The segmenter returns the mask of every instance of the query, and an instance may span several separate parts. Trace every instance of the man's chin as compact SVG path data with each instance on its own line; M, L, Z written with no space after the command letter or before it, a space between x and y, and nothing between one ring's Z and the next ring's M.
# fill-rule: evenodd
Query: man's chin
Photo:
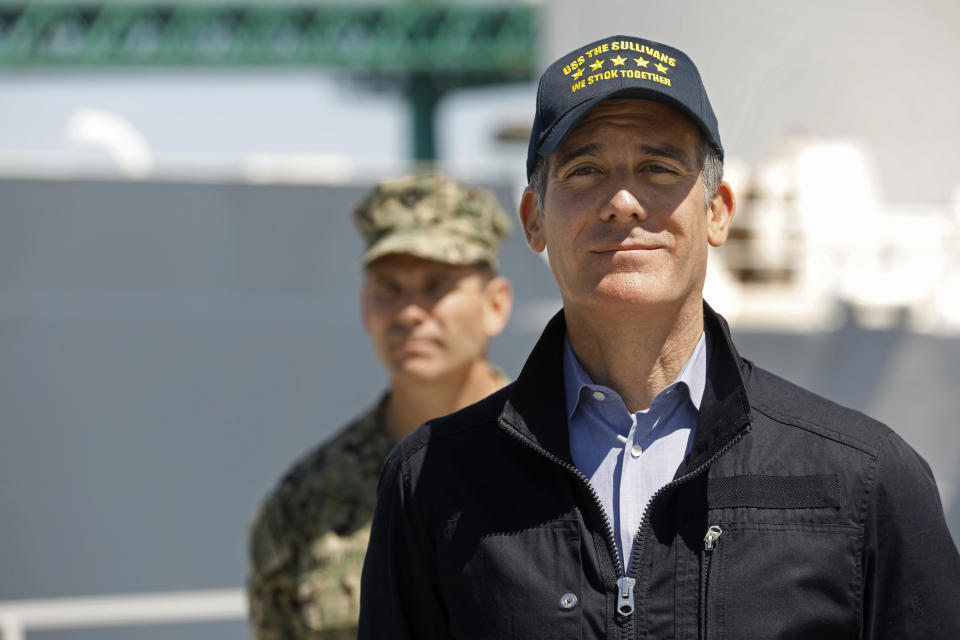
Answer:
M430 359L418 357L407 357L398 363L393 368L394 377L417 382L425 383L429 383L443 378L447 373L446 369L438 363Z
M667 297L655 279L651 278L646 278L638 274L617 273L609 275L601 280L586 297L593 303L602 306L641 306L652 305L657 306L666 302Z

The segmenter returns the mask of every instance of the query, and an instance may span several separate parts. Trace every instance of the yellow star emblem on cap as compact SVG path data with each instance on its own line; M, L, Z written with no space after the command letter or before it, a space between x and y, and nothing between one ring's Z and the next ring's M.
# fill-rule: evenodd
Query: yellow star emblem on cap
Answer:
M664 73L665 75L668 71L668 68L665 66L659 63L658 62L655 66L660 73Z
M602 66L605 60L599 59L589 66L594 70L599 70Z
M577 79L581 77L584 73L584 69L580 68L574 73L572 77L573 79Z
M616 58L610 59L612 63L616 66L622 66L626 63L626 58L624 58L618 55Z
M644 68L648 67L649 61L641 57L639 57L634 59L638 67L642 67Z

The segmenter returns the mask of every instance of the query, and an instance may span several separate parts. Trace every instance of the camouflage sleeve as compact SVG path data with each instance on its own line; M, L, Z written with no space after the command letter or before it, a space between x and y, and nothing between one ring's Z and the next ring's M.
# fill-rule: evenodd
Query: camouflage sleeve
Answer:
M255 640L356 640L359 609L360 571L369 536L369 521L350 535L341 536L329 531L311 540L307 549L297 550L296 536L297 524L286 522L278 505L269 499L254 519L250 535L250 572L247 586L251 629Z
M250 529L249 548L249 573L247 588L251 629L255 640L285 640L299 637L294 624L297 605L297 587L292 555L272 533L269 521L271 506L269 498L255 517Z
M256 640L298 639L329 640L355 639L359 614L361 569L369 537L379 471L392 445L377 424L376 404L330 440L295 464L263 503L250 528L248 591L251 627Z

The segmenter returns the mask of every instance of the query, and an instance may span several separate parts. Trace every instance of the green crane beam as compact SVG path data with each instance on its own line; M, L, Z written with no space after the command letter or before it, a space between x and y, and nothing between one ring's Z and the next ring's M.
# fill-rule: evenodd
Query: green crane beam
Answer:
M104 2L0 2L0 69L103 68L157 66L174 67L324 66L347 72L379 86L392 86L404 92L412 107L415 158L434 158L433 115L439 100L447 91L461 87L496 84L531 79L535 73L537 14L531 5L464 5L406 4L372 5L321 4L162 3Z

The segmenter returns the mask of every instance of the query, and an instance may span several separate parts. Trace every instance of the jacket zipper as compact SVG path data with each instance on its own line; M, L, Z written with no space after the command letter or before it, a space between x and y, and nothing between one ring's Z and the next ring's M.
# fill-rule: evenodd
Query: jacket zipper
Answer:
M651 507L656 500L667 491L672 489L679 485L699 476L707 470L718 459L736 444L745 435L745 430L741 430L737 435L697 468L665 485L655 492L648 502L641 520L637 533L634 538L631 555L630 571L632 578L637 575L638 569L645 546L646 540L644 533L648 522ZM625 634L624 638L631 637Z
M634 595L637 568L645 542L643 534L649 515L650 507L655 500L666 491L701 474L744 436L743 430L739 433L704 463L689 473L668 483L655 492L646 506L637 535L634 540L631 556L631 576L626 576L616 545L612 526L603 508L599 497L587 478L575 467L543 448L531 442L522 436L501 418L497 421L511 437L557 464L578 478L586 488L602 518L605 529L608 552L614 561L617 577L617 612L624 620L620 638L627 640L633 635L632 615L635 610Z
M625 618L629 619L635 608L633 591L636 579L624 575L623 565L617 549L612 525L595 490L590 484L588 479L574 466L561 459L545 449L529 441L500 419L500 424L512 437L546 458L557 464L578 478L586 488L598 512L601 516L605 529L607 550L614 562L617 578L617 612Z
M700 640L707 640L707 604L708 586L713 553L719 538L723 531L718 525L710 525L704 538L704 549L701 559L700 602Z

